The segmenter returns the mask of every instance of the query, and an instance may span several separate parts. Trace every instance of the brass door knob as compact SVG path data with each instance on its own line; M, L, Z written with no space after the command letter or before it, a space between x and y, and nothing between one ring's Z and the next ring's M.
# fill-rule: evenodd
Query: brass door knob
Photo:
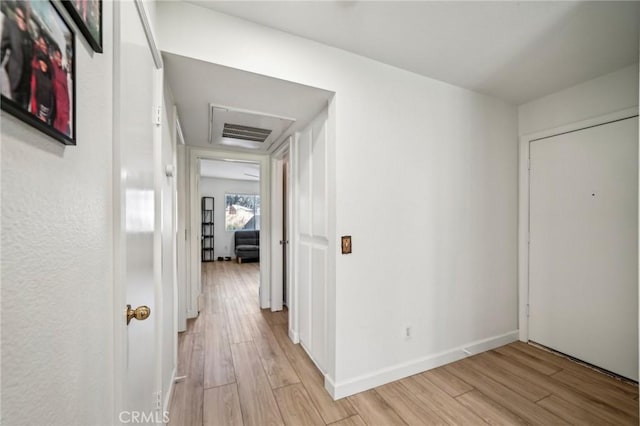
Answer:
M127 306L126 314L127 322L127 326L133 318L141 321L147 319L150 315L151 311L149 307L144 305L140 306L133 310L129 304Z

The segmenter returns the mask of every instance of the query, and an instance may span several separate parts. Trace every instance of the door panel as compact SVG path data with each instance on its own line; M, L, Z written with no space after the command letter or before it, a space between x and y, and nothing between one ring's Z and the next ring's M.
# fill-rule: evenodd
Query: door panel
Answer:
M296 240L297 244L298 262L296 267L299 311L299 330L300 342L321 370L325 372L327 323L326 300L326 278L328 243L327 220L328 216L327 205L327 139L326 135L327 109L316 117L313 121L298 137L297 200L298 223Z
M544 345L634 380L638 379L638 123L637 117L532 142L530 150L530 339Z
M126 328L125 356L123 392L123 407L125 411L154 414L153 395L157 389L156 328L157 307L155 303L154 262L155 199L154 184L154 132L151 118L154 100L154 80L155 66L134 2L121 2L118 7L120 20L119 35L120 60L117 71L119 84L119 148L117 161L119 165L120 179L118 190L122 216L118 251L122 267L119 272L125 291L125 301L134 308L143 304L151 308L151 317L145 321L132 320ZM123 319L125 310L122 305Z

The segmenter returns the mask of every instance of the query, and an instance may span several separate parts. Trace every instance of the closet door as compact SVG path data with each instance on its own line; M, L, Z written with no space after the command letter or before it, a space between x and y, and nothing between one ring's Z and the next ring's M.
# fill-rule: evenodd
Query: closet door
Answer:
M635 117L531 142L530 149L530 301L529 337L533 341L631 379L638 380L638 118Z
M314 119L310 125L299 134L297 151L298 155L297 196L298 215L297 234L297 264L296 269L297 281L300 343L322 372L326 372L327 342L327 281L326 277L329 239L328 231L327 190L327 131L327 111L326 109Z

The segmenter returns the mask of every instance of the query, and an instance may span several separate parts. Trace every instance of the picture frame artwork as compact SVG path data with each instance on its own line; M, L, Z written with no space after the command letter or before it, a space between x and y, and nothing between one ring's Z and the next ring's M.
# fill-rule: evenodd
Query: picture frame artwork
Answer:
M87 41L95 52L99 53L103 53L102 38L102 0L62 0L61 2Z
M74 33L51 1L28 1L3 1L0 5L0 75L1 109L66 145L76 145L76 133L75 64L76 54Z

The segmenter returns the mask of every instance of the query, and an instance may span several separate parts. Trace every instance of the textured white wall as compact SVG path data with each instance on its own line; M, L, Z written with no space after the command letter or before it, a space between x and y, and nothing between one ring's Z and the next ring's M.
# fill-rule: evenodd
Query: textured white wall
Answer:
M330 175L335 171L335 186L329 187L328 203L335 201L335 235L331 235L329 244L339 244L339 235L352 235L354 252L348 256L336 255L335 275L327 274L327 290L329 319L328 336L336 364L329 362L328 376L338 387L353 382L365 383L367 376L381 378L389 369L401 375L422 367L422 362L446 351L464 356L460 347L477 341L507 334L517 329L517 108L501 101L389 66L369 59L185 3L165 2L157 4L158 34L162 50L333 91L337 93L330 107L330 119L335 112L335 142L330 143L327 164ZM405 325L413 325L413 339L403 339Z
M104 54L91 54L78 37L76 41L76 91L77 147L65 147L3 112L1 136L2 202L1 218L2 282L2 425L36 425L45 424L65 426L113 425L113 367L112 190L112 5L105 1L103 21Z
M519 134L524 135L600 116L628 108L638 106L638 64L636 64L574 86L519 106Z
M201 197L206 196L211 196L215 198L214 215L214 257L223 256L228 256L235 257L234 248L233 232L225 230L225 210L224 197L225 193L260 194L259 181L251 181L202 177L200 184Z

